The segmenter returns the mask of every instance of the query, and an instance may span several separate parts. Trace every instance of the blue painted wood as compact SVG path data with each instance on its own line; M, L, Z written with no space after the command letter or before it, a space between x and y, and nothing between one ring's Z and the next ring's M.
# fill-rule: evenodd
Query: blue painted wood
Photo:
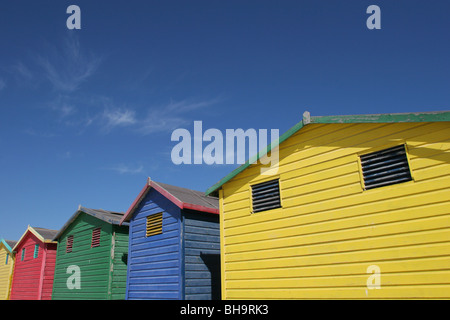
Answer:
M181 254L180 237L181 225L180 220L181 210L170 201L152 188L136 210L130 222L130 233L127 278L127 292L126 299L182 299L179 288L182 282L180 254ZM146 237L146 216L163 212L163 230L162 234Z
M181 210L170 201L152 188L141 202L130 221L126 299L220 299L220 238L219 215L189 210ZM154 214L163 212L162 234L146 237L146 219L148 215Z
M215 215L187 210L183 210L184 218L184 239L185 285L185 299L188 300L194 299L201 300L220 299L220 239L219 216Z

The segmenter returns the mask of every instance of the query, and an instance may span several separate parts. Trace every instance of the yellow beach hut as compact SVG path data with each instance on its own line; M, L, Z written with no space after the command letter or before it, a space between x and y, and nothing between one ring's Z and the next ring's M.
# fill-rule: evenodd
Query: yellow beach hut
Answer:
M312 116L306 111L302 120L265 151L232 172L206 191L207 195L219 195L220 201L222 299L403 299L450 298L450 111L441 112L342 116ZM258 159L278 149L279 158L277 166L272 166L271 174L264 172Z
M12 249L16 243L16 241L13 241L2 239L0 241L0 300L8 300L9 298L14 265L14 257Z

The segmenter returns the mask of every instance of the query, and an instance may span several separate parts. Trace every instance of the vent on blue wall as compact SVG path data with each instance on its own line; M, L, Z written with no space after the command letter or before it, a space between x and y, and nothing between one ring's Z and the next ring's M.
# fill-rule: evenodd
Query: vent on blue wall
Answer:
M252 192L252 202L253 212L257 212L269 210L281 207L279 181L278 179L262 183L251 186Z
M146 237L157 235L162 233L162 212L160 213L154 214L147 216L146 229Z
M412 180L409 166L406 154L406 150L404 145L400 145L395 147L390 148L360 156L365 188L366 190L379 187L395 184Z

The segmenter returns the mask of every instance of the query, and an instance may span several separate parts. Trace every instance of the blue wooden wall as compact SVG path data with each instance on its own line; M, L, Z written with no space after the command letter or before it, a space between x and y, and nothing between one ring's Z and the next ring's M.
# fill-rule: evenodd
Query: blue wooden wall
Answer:
M184 222L184 248L185 270L184 274L185 280L185 299L209 300L212 299L216 300L220 299L220 238L219 215L215 214L210 214L193 211L183 210Z
M130 222L129 239L129 244L126 299L182 299L182 269L181 265L182 261L181 253L182 246L180 240L181 229L180 209L152 188L148 193L135 212ZM162 234L146 238L146 217L163 211L163 217Z
M137 299L196 299L201 300L220 299L220 239L219 218L218 214L211 214L188 210L181 210L170 201L152 188L142 201L131 218L129 230L129 242L126 299L132 300ZM146 216L163 212L162 234L146 237Z

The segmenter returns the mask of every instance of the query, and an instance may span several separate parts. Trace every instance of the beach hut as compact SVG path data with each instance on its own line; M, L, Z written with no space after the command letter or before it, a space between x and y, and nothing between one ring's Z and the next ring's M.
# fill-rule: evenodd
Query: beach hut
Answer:
M54 237L58 244L52 300L70 299L95 300L116 300L125 298L126 274L128 243L128 224L118 225L124 213L108 211L100 209L91 209L80 206L77 210Z
M306 111L301 121L260 154L232 172L207 190L206 194L220 196L222 299L375 299L450 298L450 111L442 112L340 116L312 116ZM266 155L270 157L278 150L279 161L266 171L267 161L256 161Z
M1 239L0 242L0 300L8 300L9 298L14 265L14 255L12 249L16 243L16 241Z
M219 217L218 198L206 196L201 192L153 181L148 179L146 184L125 215L121 223L130 222L129 252L128 261L126 299L196 299L220 299L219 226Z
M12 300L47 300L51 299L57 243L52 239L58 231L48 229L28 226L27 230L17 242L13 248L15 254L15 258L13 276L10 298Z

